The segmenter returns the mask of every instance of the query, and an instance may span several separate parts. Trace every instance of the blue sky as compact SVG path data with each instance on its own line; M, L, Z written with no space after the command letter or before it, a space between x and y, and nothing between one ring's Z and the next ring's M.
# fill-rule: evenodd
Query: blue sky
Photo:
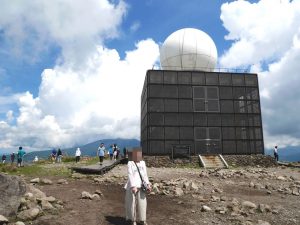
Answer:
M159 47L172 32L187 27L201 29L212 37L218 49L218 67L234 68L246 67L259 74L264 127L265 144L268 149L275 144L283 147L300 146L300 126L294 126L300 122L298 114L299 106L299 79L298 70L300 30L300 5L298 1L276 0L250 1L164 0L144 0L117 1L97 0L80 1L64 0L42 1L34 0L26 3L16 0L3 0L0 12L0 151L11 151L20 145L35 150L58 146L66 147L83 144L103 138L113 138L118 137L139 138L139 108L140 94L146 70L152 68L153 63L159 65ZM286 93L282 93L286 89L290 90Z

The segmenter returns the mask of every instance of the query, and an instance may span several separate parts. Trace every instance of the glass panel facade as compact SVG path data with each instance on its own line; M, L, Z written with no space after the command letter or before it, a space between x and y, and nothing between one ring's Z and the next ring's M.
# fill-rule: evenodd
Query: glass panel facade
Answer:
M207 133L207 128L205 127L195 127L194 136L195 134L195 140L202 140L207 139L208 134Z
M177 72L173 71L164 71L163 76L164 85L165 84L177 84ZM151 73L150 77L152 75Z
M232 87L220 87L220 99L231 99L233 98Z
M178 97L181 98L190 98L191 100L192 96L192 88L189 86L179 86L178 89Z
M232 82L233 86L244 86L244 76L241 74L232 74Z
M205 85L205 76L204 72L192 72L192 84L195 85Z
M209 112L218 112L220 111L219 106L219 100L207 100L207 106L206 111Z
M179 116L179 125L182 126L193 126L194 122L193 124L193 117L194 117L193 113L180 113Z
M164 125L171 126L178 126L179 121L178 118L178 114L176 113L164 113Z
M196 112L205 112L206 110L205 104L206 105L205 99L194 99L193 102L194 106L193 104L194 110Z
M165 139L174 139L179 140L179 128L177 127L165 127Z
M218 112L220 111L219 100L219 94L218 87L210 87L197 86L193 87L193 89L194 94L193 97L193 103L194 111L197 112Z
M220 74L219 77L219 84L222 85L230 86L232 85L231 74Z
M181 84L191 84L191 72L183 72L179 74L178 77L178 83Z
M207 87L207 95L206 99L217 99L217 100L219 99L218 92L218 88L216 87Z
M205 87L200 86L196 87L198 86L194 87L193 86L193 90L194 96L192 96L196 99L200 98L201 99L205 99Z
M217 127L221 126L221 118L220 114L208 114L207 117L208 126L219 126Z
M193 105L192 105L193 103L191 99L179 99L179 112L193 112Z
M194 113L194 126L207 126L207 115L203 113Z
M164 102L165 112L178 112L178 100L176 99L165 99Z
M206 85L218 85L218 74L214 73L208 73L210 74L206 74Z
M145 155L166 155L171 154L173 145L190 145L192 154L264 154L264 147L258 82L256 74L229 73L224 73L193 71L148 71L141 97L141 144Z

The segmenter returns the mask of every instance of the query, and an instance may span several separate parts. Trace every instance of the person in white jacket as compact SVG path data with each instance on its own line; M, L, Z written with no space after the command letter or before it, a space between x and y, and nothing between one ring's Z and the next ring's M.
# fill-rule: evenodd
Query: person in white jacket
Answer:
M80 161L81 151L79 147L76 149L75 155L75 159L76 163Z
M145 163L142 159L142 151L134 151L129 153L128 170L128 180L124 188L126 189L125 202L126 220L128 224L132 225L136 225L137 218L136 213L137 211L139 214L139 220L141 224L147 225L146 220L146 210L147 206L146 193L151 191L151 185L148 177ZM143 184L147 190L142 189Z

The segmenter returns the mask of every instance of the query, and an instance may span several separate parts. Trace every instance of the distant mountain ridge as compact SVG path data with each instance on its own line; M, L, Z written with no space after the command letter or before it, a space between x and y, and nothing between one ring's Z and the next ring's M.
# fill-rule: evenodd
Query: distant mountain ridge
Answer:
M112 144L117 144L121 151L121 153L124 147L128 148L139 147L140 145L140 141L136 139L124 139L118 138L120 139L106 139L100 140L80 146L69 148L61 149L64 155L69 156L75 156L75 152L77 148L78 147L79 147L82 153L82 156L96 156L97 150L99 146L102 142L104 143L106 148L108 149L108 147ZM52 151L52 149L48 150L38 151L33 152L29 152L29 153L25 155L24 160L27 161L32 161L36 155L37 157L41 159L48 159L48 158Z

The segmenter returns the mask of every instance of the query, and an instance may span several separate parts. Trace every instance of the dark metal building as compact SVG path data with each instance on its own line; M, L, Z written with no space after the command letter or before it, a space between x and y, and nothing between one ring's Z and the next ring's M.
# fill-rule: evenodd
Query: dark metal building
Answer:
M260 102L257 74L241 73L232 73L189 71L148 70L146 76L141 98L141 142L143 154L148 155L169 155L172 151L172 146L177 145L188 145L191 149L191 155L200 154L209 154L213 153L222 154L264 154L264 149Z

